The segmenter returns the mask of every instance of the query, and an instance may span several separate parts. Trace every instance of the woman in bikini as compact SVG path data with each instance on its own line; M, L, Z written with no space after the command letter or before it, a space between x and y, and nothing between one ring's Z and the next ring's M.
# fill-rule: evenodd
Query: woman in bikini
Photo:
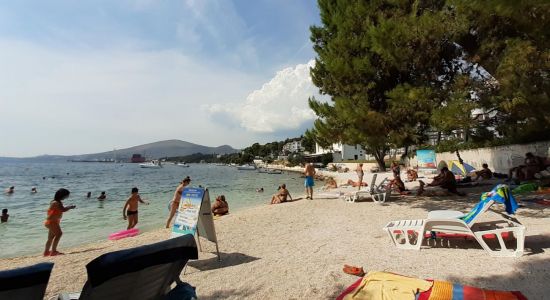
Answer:
M166 228L170 228L170 225L173 218L178 209L183 189L188 185L190 184L191 180L189 176L187 176L178 186L174 194L174 196L172 200L170 205L171 209L170 210L170 214L166 224Z
M70 206L64 207L62 201L63 200L69 197L70 193L67 189L61 188L55 194L53 201L51 201L50 206L47 213L47 218L45 222L45 227L49 230L48 234L48 238L45 247L44 256L53 256L62 255L63 253L57 251L57 246L62 235L62 231L60 227L60 223L63 213L71 209L73 209L77 206L72 205Z

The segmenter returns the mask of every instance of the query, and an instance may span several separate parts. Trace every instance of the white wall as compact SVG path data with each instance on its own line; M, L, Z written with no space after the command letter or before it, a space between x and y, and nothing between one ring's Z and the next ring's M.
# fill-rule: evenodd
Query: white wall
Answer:
M491 148L481 148L470 150L459 150L460 155L464 162L471 165L477 169L481 169L482 163L487 163L492 170L499 173L503 173L507 174L509 169L519 163L522 163L525 156L525 153L530 152L537 156L550 157L550 141L542 142L527 144L519 144L495 147ZM455 152L445 152L443 153L436 153L436 158L437 162L444 160L458 160Z

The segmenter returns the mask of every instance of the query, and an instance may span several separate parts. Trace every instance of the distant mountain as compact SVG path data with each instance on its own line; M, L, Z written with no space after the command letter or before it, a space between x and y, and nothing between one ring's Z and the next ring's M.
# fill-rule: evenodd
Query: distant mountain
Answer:
M31 160L34 161L51 161L74 160L98 160L113 159L125 161L129 161L133 154L139 154L149 159L156 159L165 157L184 156L196 153L211 154L227 154L239 152L239 150L227 145L223 145L218 147L209 147L178 140L166 140L132 147L124 149L118 149L115 151L110 151L92 154L88 154L68 156L47 155L30 158L19 159L9 158L0 158L0 161Z

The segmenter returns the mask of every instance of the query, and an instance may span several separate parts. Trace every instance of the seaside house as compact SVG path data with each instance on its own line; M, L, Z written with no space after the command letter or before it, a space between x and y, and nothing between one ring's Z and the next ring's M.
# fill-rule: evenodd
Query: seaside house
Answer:
M339 162L347 160L362 160L366 159L366 151L359 145L348 145L340 143L335 143L329 148L324 148L316 144L315 149L315 155L318 155L328 153L333 153L333 162Z
M298 153L303 151L303 146L302 148L301 140L296 140L287 143L284 145L283 146L283 151L287 151L289 153Z

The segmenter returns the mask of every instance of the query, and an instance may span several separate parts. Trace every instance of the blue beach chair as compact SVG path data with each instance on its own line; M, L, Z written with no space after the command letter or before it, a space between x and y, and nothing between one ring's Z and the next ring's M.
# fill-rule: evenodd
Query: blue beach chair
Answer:
M87 266L88 279L80 293L59 295L59 299L104 299L117 300L130 299L134 300L147 299L196 299L195 289L180 280L179 276L189 259L198 259L198 252L194 237L190 234L157 243L105 254L91 261ZM176 288L171 287L176 282Z
M0 271L0 299L8 299L12 300L23 299L28 300L39 299L43 299L49 279L54 263L40 263L35 265L11 270Z

